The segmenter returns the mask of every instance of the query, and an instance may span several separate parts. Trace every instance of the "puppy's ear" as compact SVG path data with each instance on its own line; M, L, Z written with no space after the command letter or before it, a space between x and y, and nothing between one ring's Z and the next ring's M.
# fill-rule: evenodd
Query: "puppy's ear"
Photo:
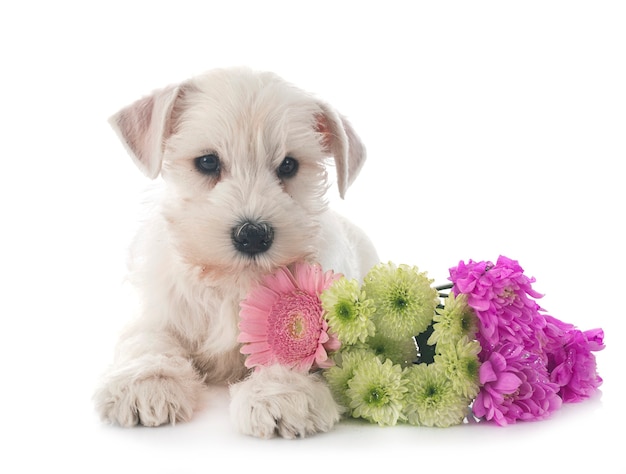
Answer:
M338 188L341 198L344 198L347 189L353 182L364 164L366 157L366 151L364 145L347 120L326 104L320 104L323 112L316 117L317 121L316 127L318 132L322 135L322 142L326 152L333 155L336 167Z
M109 122L125 145L128 151L141 171L151 179L156 178L160 173L165 141L172 132L172 111L179 92L179 87L170 86L168 88L156 91L151 95L138 100L129 106L121 110L110 118Z

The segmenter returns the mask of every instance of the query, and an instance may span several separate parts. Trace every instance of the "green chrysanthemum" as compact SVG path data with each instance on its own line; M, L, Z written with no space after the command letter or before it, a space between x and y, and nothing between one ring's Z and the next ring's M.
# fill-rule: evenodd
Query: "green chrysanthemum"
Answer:
M407 381L402 376L402 368L388 359L383 363L374 355L372 358L364 360L355 368L353 377L348 381L348 389L346 393L350 399L350 407L352 411L352 416L356 418L360 417L383 426L395 425L400 420L405 420L403 412Z
M465 335L472 339L477 331L477 319L474 313L467 303L467 295L463 294L455 296L452 292L446 299L444 308L440 307L436 309L436 313L433 317L434 325L434 330L428 340L428 345L455 343Z
M410 424L424 426L447 427L461 423L468 412L469 400L459 396L439 364L418 364L406 370L405 376L408 381L408 388L409 392L406 398L406 404L405 413Z
M387 264L379 264L372 268L365 278L363 289L368 298L372 299L375 307L374 318L377 333L390 338L398 340L419 334L425 330L432 320L438 301L437 291L431 287L433 280L428 279L424 272L419 272L418 268L405 265L397 266L391 262Z
M437 348L439 353L435 358L435 363L441 366L446 376L450 381L454 390L460 395L469 399L475 398L479 391L479 372L480 363L478 357L481 347L477 340L469 340L467 336L463 336L456 344L438 344Z
M357 280L352 280L342 277L333 283L331 287L324 291L320 296L323 308L326 312L326 318L330 327L342 343L350 345L359 341L364 342L370 336L374 335L375 327L371 317L374 309L370 300L365 299L365 293L360 290L360 286Z
M383 361L388 358L395 364L406 367L412 364L417 359L417 349L415 341L411 336L400 340L391 339L376 333L374 336L367 339L366 343L367 347L375 353Z
M335 356L336 365L324 371L324 375L336 401L345 408L348 408L350 404L350 399L346 393L348 389L348 383L354 375L355 369L364 361L377 357L372 352L366 349L350 348L348 349L343 349L340 353Z

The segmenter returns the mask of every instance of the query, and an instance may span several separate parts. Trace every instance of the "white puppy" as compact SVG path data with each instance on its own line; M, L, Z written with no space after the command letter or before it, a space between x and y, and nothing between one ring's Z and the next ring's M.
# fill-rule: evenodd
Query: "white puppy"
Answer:
M329 430L341 414L320 374L304 374L275 366L248 373L237 342L239 304L258 277L297 261L319 262L323 267L359 280L379 260L374 249L362 231L329 210L324 196L328 187L326 165L329 157L334 157L338 190L342 197L365 161L364 147L346 120L326 104L269 73L258 73L243 69L215 70L151 94L117 113L110 121L140 169L152 179L162 175L163 189L152 217L138 237L132 257L131 278L138 288L142 307L140 316L121 338L115 359L94 397L101 418L125 426L140 424L152 426L189 420L206 392L206 384L231 384L231 416L241 432L261 437L281 436L291 438Z

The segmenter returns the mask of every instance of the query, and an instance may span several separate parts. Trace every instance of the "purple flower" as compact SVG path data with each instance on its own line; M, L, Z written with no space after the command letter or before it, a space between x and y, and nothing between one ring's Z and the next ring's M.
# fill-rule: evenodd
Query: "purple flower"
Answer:
M472 406L474 415L502 426L514 423L518 420L530 421L544 419L561 406L561 399L557 394L559 386L549 380L547 369L541 358L535 354L527 351L518 345L507 343L495 351L490 353L489 358L483 362L479 371L479 380L482 387Z
M594 329L582 332L570 324L565 323L551 316L546 315L547 326L544 332L546 340L545 345L545 350L550 379L560 387L560 395L564 402L577 402L589 398L602 383L602 379L597 373L596 359L592 351L598 351L604 349L603 339L605 335L601 329Z
M540 298L542 295L533 290L531 285L535 280L524 275L522 267L515 261L500 255L495 265L490 262L475 262L471 260L466 264L461 261L457 267L450 269L450 279L454 284L454 293L468 294L468 304L475 312L480 322L478 339L483 348L492 349L501 343L510 342L525 345L536 345L534 334L545 326L545 320L539 312L541 309L533 298Z
M458 266L450 269L450 279L453 283L453 293L467 295L467 301L478 317L478 333L476 337L482 348L479 357L482 363L479 374L481 389L472 406L475 415L503 426L519 420L541 420L561 406L562 402L572 402L587 399L602 382L596 371L596 361L592 351L603 350L603 333L601 328L583 332L571 325L545 314L534 298L542 297L531 287L535 280L526 276L517 261L500 256L495 265L490 262L460 262Z

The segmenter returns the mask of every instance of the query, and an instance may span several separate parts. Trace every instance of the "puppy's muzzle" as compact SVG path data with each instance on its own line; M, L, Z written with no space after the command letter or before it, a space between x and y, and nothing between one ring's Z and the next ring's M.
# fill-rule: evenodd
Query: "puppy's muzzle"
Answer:
M274 232L272 226L266 223L259 223L252 221L246 221L232 229L232 240L235 247L238 251L252 256L266 251L271 247L274 237Z

